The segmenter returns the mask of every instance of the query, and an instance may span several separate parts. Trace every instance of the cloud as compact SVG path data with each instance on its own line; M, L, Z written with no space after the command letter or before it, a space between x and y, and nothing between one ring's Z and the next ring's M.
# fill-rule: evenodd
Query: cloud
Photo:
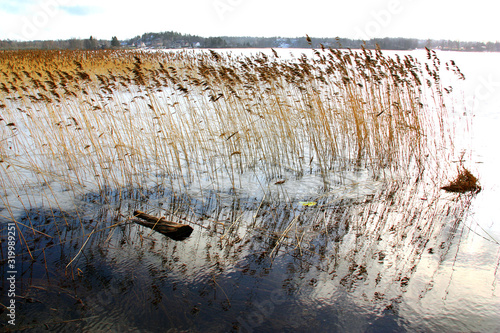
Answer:
M71 15L80 16L85 16L94 14L100 11L98 8L91 6L61 6L60 9L67 13Z

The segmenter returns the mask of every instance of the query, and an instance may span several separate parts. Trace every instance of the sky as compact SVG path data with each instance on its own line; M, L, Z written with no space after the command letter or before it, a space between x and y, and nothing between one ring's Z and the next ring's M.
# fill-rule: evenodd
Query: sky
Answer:
M397 37L428 39L444 39L464 41L500 41L500 20L493 0L462 1L436 0L347 0L343 1L309 0L305 1L289 0L118 0L0 0L0 40L54 40L76 38L110 39L115 36L122 40L149 32L173 31L206 37L215 36L302 37L307 34L312 37L330 37L353 38L367 40L372 38Z

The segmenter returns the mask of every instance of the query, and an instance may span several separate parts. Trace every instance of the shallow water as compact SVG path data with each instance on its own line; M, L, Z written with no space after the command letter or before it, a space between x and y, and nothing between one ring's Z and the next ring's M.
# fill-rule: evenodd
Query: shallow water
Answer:
M333 332L470 331L493 332L500 330L500 298L497 288L499 280L500 238L498 195L498 156L493 142L499 136L498 125L500 71L495 70L500 54L442 52L438 56L455 60L467 78L463 86L465 105L456 106L455 112L474 112L472 150L466 153L467 163L480 178L482 191L475 195L448 194L425 182L414 184L391 184L371 181L361 172L349 174L323 198L319 197L315 206L305 206L299 202L310 200L321 186L321 179L313 174L262 190L255 178L242 178L251 184L239 193L177 196L159 185L130 191L88 192L81 196L78 210L34 209L20 219L23 224L32 223L47 235L58 235L55 239L38 234L28 236L36 243L33 262L24 248L18 246L16 327L31 331L178 332L253 332ZM178 242L127 221L131 211L138 209L161 215L174 209L180 222L192 224L195 230L189 239ZM2 304L6 304L8 267L2 264ZM82 231L100 230L82 238ZM425 56L424 51L411 52ZM281 196L287 201L275 200Z

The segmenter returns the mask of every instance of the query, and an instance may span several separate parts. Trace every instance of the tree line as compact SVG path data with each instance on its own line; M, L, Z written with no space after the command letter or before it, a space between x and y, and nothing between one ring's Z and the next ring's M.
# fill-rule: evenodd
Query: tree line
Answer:
M500 42L466 42L462 41L402 38L377 38L366 41L358 39L338 38L311 38L310 42L304 37L291 38L283 37L236 37L232 36L204 37L169 31L157 33L146 33L120 42L116 36L109 40L98 39L92 36L86 39L51 40L41 41L22 41L0 40L0 50L25 49L76 49L87 50L117 48L239 48L308 48L312 47L317 48L321 47L334 48L348 48L357 49L363 46L372 50L377 44L381 49L392 50L408 50L427 47L426 48L459 51L477 51L500 52Z

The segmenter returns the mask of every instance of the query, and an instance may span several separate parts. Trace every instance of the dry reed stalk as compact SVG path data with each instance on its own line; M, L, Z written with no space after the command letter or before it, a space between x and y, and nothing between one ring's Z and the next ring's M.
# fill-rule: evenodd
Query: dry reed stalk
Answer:
M375 177L398 177L411 164L424 165L427 153L438 159L442 155L434 148L451 143L446 110L442 105L439 61L434 53L430 52L427 67L408 55L404 59L387 57L379 50L374 52L364 49L360 52L322 49L312 59L305 56L288 60L262 54L236 57L215 53L151 53L123 51L81 52L11 52L0 55L0 100L2 104L1 138L10 136L10 141L0 141L1 159L12 162L23 161L32 174L40 174L40 180L63 182L75 196L85 186L107 193L112 189L127 187L139 189L149 182L163 182L157 175L161 174L175 193L182 193L198 182L200 193L224 191L226 180L234 192L245 185L242 178L250 171L264 188L289 172L297 177L319 172L327 189L330 174L365 168ZM7 187L19 187L21 180L11 178ZM423 108L423 102L435 106L431 111ZM45 196L49 197L54 190L50 187ZM459 73L453 64L449 70ZM26 112L16 112L17 105ZM4 168L3 174L13 172ZM58 206L57 201L48 204Z

